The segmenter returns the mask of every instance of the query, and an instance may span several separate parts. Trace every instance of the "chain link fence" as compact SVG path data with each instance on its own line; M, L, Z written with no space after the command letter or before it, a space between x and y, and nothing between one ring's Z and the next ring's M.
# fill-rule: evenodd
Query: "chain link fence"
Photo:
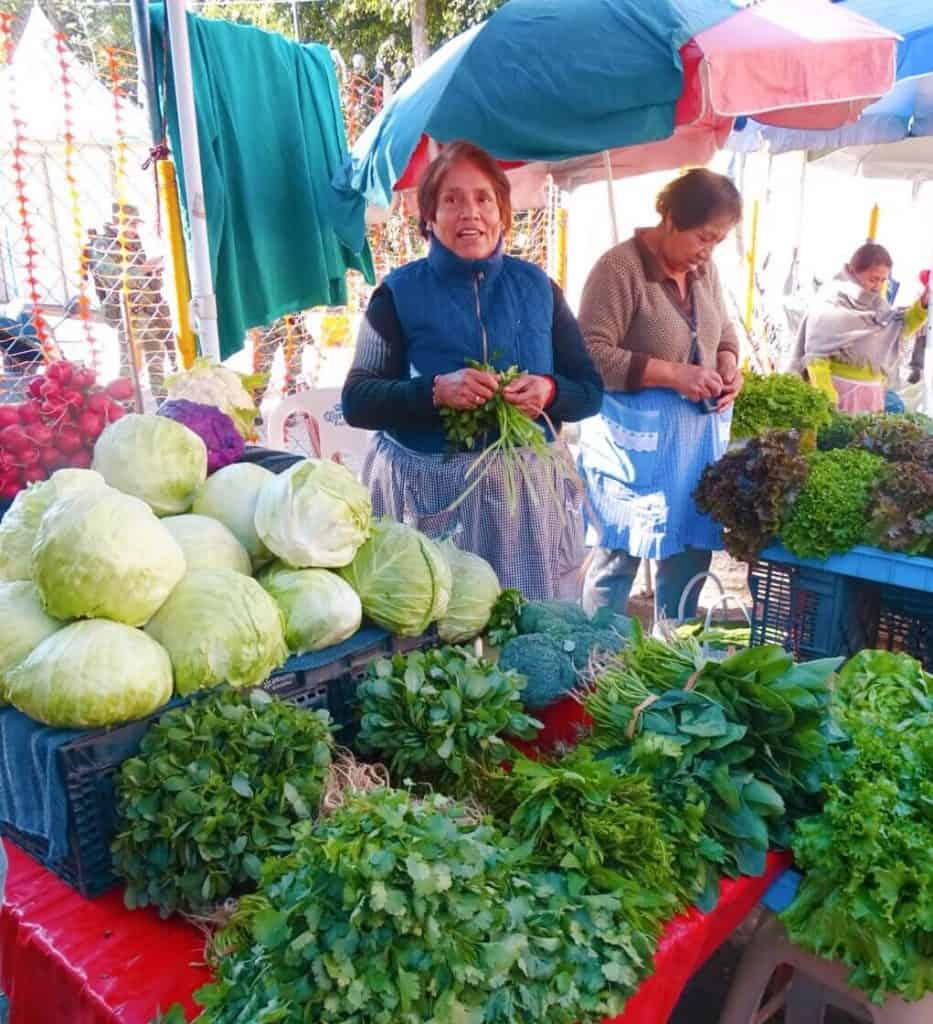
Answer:
M127 5L95 5L93 23L66 35L37 6L20 16L0 12L0 291L1 401L17 400L27 379L44 360L59 354L91 364L105 380L128 372L134 352L146 405L152 409L165 394L165 378L180 366L173 326L174 303L169 252L160 217L154 171L146 167L151 143L147 117L136 98L138 68L135 53L111 42L129 37ZM249 332L243 352L230 362L239 370L265 372L270 379L261 396L267 408L285 395L308 388L338 387L350 365L358 321L372 291L359 274L349 273L347 307L300 311ZM369 235L377 278L425 252L416 221L401 198L385 219L371 225ZM337 57L344 120L350 146L378 113L391 86L382 74L346 65ZM555 275L556 200L543 209L517 212L508 251L534 261Z

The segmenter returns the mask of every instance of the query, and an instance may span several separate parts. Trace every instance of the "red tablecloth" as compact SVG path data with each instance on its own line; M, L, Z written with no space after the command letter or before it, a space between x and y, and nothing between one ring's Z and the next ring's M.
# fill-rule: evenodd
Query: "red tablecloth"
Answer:
M181 1001L194 1017L193 991L210 978L203 961L204 936L179 918L163 921L152 911L126 911L119 890L88 902L12 844L6 843L10 864L6 902L0 910L0 986L11 998L10 1024L148 1024L156 1010ZM762 896L772 880L790 864L789 854L770 854L765 877L724 881L719 906L708 916L692 910L669 922L656 955L654 975L647 979L614 1024L661 1024L668 1019L688 979L733 931Z

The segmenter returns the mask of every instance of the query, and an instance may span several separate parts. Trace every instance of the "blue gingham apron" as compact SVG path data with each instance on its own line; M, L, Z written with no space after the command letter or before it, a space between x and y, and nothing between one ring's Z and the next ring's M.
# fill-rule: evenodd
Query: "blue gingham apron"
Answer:
M525 453L527 471L534 480L538 503L523 479L519 479L517 508L513 514L508 507L501 461L497 460L481 482L453 512L449 507L470 485L466 474L477 454L437 455L413 451L381 432L375 436L365 458L361 476L372 495L374 514L409 524L434 539L448 536L462 549L480 555L492 565L503 587L518 588L528 600L579 599L582 584L581 569L584 557L581 482L575 477L566 480L530 452ZM562 500L562 507L554 506L552 492Z
M653 388L633 393L606 392L600 413L581 425L579 468L587 489L588 540L605 548L627 551L631 556L663 559L692 547L713 550L721 549L721 529L713 519L697 511L692 494L706 466L720 458L728 447L732 407L721 413L707 413L671 389Z

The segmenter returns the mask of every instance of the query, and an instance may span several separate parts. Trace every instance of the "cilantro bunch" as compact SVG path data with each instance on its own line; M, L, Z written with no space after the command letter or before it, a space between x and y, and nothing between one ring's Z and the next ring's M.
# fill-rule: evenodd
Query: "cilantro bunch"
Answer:
M816 431L831 422L832 404L823 392L813 387L796 374L780 374L760 375L752 373L746 375L743 387L735 402L731 432L733 439L753 438L769 430L803 430Z
M808 465L801 453L801 439L798 431L769 431L750 441L741 449L728 452L719 460L706 468L694 493L697 508L723 525L723 541L727 551L737 559L751 562L773 541L807 477Z
M360 725L357 741L359 751L384 757L395 777L401 780L409 776L460 787L480 771L500 763L510 750L502 734L532 740L541 724L523 712L520 692L526 680L515 672L505 672L461 647L448 646L375 660L357 690L356 709Z
M847 551L865 538L869 522L871 493L881 474L884 462L880 457L859 449L838 449L824 452L817 451L808 455L809 474L781 528L781 539L790 551L802 557L824 559L834 553Z
M421 802L405 792L384 789L354 796L331 816L303 829L303 837L290 855L267 866L260 892L241 904L241 910L224 936L232 952L221 961L217 980L195 994L205 1008L199 1024L306 1024L422 1024L427 1021L458 1021L467 1024L522 1024L533 1019L558 1024L595 1021L618 1013L642 976L650 971L651 947L628 926L620 899L588 891L559 872L535 872L497 829L471 818L461 806L435 793Z
M331 759L332 739L327 712L311 712L278 700L263 691L222 690L163 715L144 735L139 756L124 762L116 779L120 825L112 847L115 870L126 880L125 901L130 909L154 904L165 917L178 910L203 912L227 897L256 887L264 858L291 850L295 823L315 816Z
M793 941L814 953L843 961L852 969L848 980L881 1004L891 992L916 1001L933 990L933 818L933 680L909 657L865 650L840 673L836 706L841 721L851 734L851 747L841 759L845 768L837 784L828 788L822 812L797 823L793 844L796 863L805 873L794 903L781 915Z
M490 644L497 647L501 647L511 638L518 634L518 622L522 607L527 603L520 591L514 588L506 588L501 591L492 608L486 630L486 636Z

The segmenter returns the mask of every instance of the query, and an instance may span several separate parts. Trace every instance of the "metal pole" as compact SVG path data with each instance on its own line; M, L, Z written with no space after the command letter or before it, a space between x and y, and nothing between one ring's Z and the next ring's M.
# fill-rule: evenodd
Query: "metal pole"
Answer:
M214 362L220 362L216 299L213 288L205 204L190 56L185 0L166 0L166 8L184 173L184 178L191 238L192 311L199 335L202 355Z
M153 144L161 142L162 130L157 92L156 88L151 41L146 4L146 0L132 0L130 9L134 41L137 55L140 91L144 98Z
M602 154L603 162L606 178L611 226L611 237L613 246L619 245L619 234L617 214L614 195L613 184L613 178L610 154L608 150L604 150Z

